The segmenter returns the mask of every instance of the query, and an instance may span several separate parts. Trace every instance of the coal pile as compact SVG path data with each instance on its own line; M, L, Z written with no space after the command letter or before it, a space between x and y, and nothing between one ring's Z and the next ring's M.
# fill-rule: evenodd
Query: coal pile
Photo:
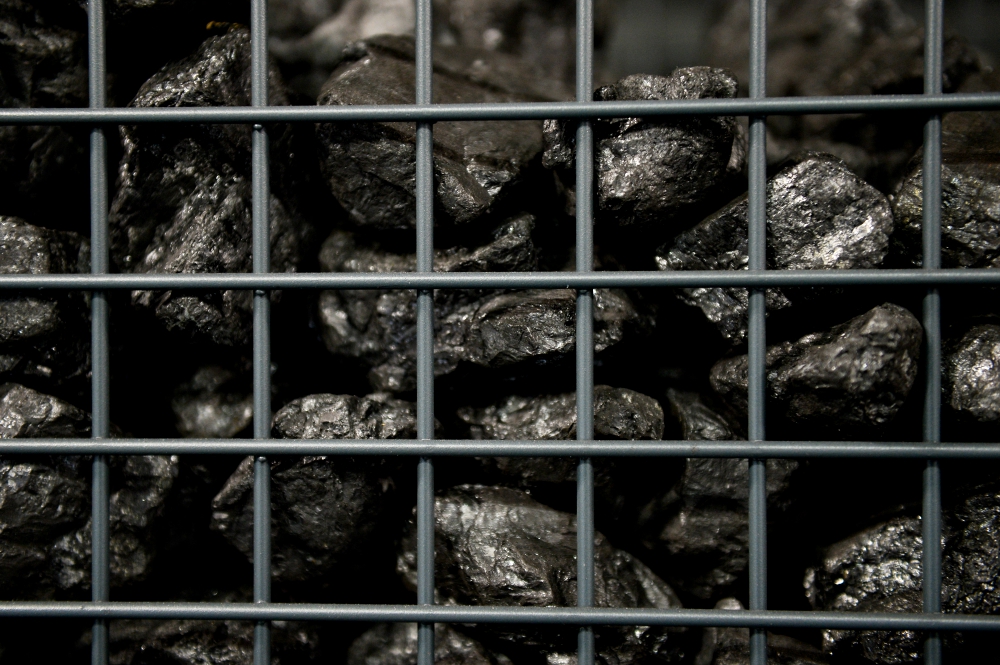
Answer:
M919 441L925 379L921 288L767 288L767 435L774 440ZM879 270L922 266L923 183L920 117L852 114L768 119L768 270ZM739 441L748 438L748 291L720 288L594 290L594 437L606 441ZM747 136L744 117L662 117L595 120L595 271L747 270L748 264ZM919 612L922 607L921 462L903 460L768 459L769 608L804 611ZM607 608L695 608L739 612L749 607L748 460L595 458L595 605ZM269 126L271 271L376 275L415 271L415 125L376 120ZM415 290L272 291L271 437L277 440L416 438L416 294ZM435 437L445 439L570 441L577 437L575 290L491 288L434 292ZM434 124L434 270L448 273L574 271L575 122L550 119ZM416 590L415 459L285 454L271 457L273 601L295 603L413 604ZM111 272L124 274L243 273L252 270L251 128L244 125L145 124L109 130ZM469 456L435 460L435 591L438 604L516 607L574 606L577 601L576 459ZM249 439L254 420L251 291L134 290L110 292L112 437ZM253 599L253 458L210 454L110 458L111 595L113 600L245 603ZM408 0L272 0L268 103L277 107L414 103L413 6ZM244 106L250 104L250 35L244 2L108 2L109 105L137 108ZM565 0L439 0L434 3L434 100L443 103L527 103L573 99L575 3ZM922 91L923 31L893 0L771 1L769 95L893 94ZM91 434L90 295L75 291L0 292L0 438L88 438ZM5 454L0 457L0 600L88 600L91 589L91 457ZM73 127L0 127L0 274L77 274L90 272L87 134ZM8 109L87 106L86 15L79 4L0 0L0 100ZM943 267L1000 268L1000 127L995 113L963 112L943 116ZM945 441L997 442L1000 422L1000 312L993 289L943 290L942 422ZM944 463L943 606L946 613L1000 614L1000 484L990 464ZM724 0L708 34L702 65L612 78L597 70L594 100L736 99L747 94L747 2ZM195 620L112 621L110 659L116 665L249 665L254 654L251 622ZM285 664L417 665L417 628L411 624L273 622L272 662ZM597 659L607 665L742 665L750 662L747 628L596 627ZM571 665L577 661L575 626L436 624L436 663ZM768 661L785 665L892 665L922 662L923 633L787 629L768 634ZM0 662L50 656L53 662L88 662L87 623L14 620L0 624ZM945 91L1000 91L1000 79L959 35L946 36ZM948 662L988 662L989 633L944 635ZM610 29L616 3L596 2L598 39Z

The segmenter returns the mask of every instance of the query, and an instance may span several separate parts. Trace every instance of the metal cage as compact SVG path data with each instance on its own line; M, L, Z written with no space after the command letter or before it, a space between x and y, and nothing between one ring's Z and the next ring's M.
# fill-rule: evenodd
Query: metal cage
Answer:
M42 440L0 442L0 453L93 454L93 513L92 598L91 602L0 602L0 617L85 617L93 620L92 664L108 663L108 621L115 619L227 619L254 622L254 664L269 664L271 620L418 622L418 665L434 663L434 622L563 624L579 626L579 664L594 665L593 625L736 626L751 629L750 663L762 665L767 662L767 628L814 628L925 631L925 664L941 664L940 631L1000 631L1000 617L941 614L941 458L1000 459L1000 444L941 443L941 316L939 286L1000 284L1000 269L941 270L941 112L964 110L1000 110L1000 93L942 94L943 0L926 0L925 94L869 97L765 98L766 46L766 0L747 0L751 5L749 99L593 102L593 0L577 0L576 102L432 105L431 0L416 0L416 105L268 108L266 0L251 0L252 106L217 108L105 108L105 28L103 0L89 0L89 109L0 109L0 125L84 124L90 127L91 275L0 275L0 289L72 289L92 292L92 441ZM791 286L906 285L926 288L922 321L926 338L923 443L766 441L765 428L765 287ZM765 271L766 225L766 115L861 113L915 113L925 116L923 160L923 268L903 270ZM749 117L749 271L730 272L592 272L593 118L678 115L736 115ZM767 610L766 457L910 458L928 460L923 476L923 613L905 614ZM593 440L593 289L601 287L749 287L749 442L606 442ZM594 608L594 456L749 457L749 611ZM275 274L269 273L268 178L268 122L335 122L350 120L416 121L417 272L378 274ZM268 442L271 411L269 289L417 289L417 440ZM270 471L267 454L418 456L417 536L418 586L417 605L282 604L270 602ZM440 121L577 118L576 273L433 273L433 122ZM434 605L434 456L517 455L578 457L578 608L448 607ZM235 123L252 125L253 274L109 274L106 146L108 126L141 123ZM434 441L433 289L504 288L557 288L577 290L576 355L577 441ZM109 439L108 289L193 289L253 289L254 440ZM254 454L254 603L112 602L109 591L109 515L108 454Z

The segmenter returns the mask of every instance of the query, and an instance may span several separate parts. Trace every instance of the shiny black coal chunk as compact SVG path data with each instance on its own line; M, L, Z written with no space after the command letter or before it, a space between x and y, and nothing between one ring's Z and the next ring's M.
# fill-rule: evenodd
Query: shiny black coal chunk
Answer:
M393 477L399 462L373 458L329 456L271 458L273 578L288 582L316 581L343 565L355 564L369 554L367 547L390 546L377 540L390 528L390 514L396 500ZM283 439L379 439L416 438L415 405L379 393L362 398L346 395L318 394L295 400L274 414L272 436ZM213 501L212 526L249 558L253 557L253 457L246 457Z
M412 229L415 224L415 126L411 123L379 122L344 122L317 127L321 164L331 191L357 225L382 229ZM439 223L469 224L496 209L526 175L530 166L542 152L541 124L535 121L467 122L437 122L434 127L435 220ZM527 64L504 54L457 47L434 48L434 103L490 103L552 100L553 88ZM319 105L414 104L415 84L414 44L411 38L383 36L356 43L345 52L345 62L335 70L320 92Z
M576 438L577 406L575 393L532 397L512 396L501 402L482 408L462 407L456 415L469 429L461 435L478 440L571 440ZM664 420L662 408L655 399L634 391L597 384L594 388L594 438L606 440L659 440L663 437ZM578 460L571 458L500 457L496 458L478 458L488 482L536 492L561 492L573 496ZM616 459L600 459L594 461L595 483L600 500L614 504L621 489L615 479L628 475L627 465Z
M575 343L575 292L563 289L514 291L450 290L435 293L435 373L438 377L452 372L462 363L494 368L524 363L540 363L571 353ZM320 293L319 312L326 347L334 354L363 360L371 368L367 377L376 390L406 391L416 388L416 297L413 291L339 290ZM489 243L473 249L458 247L434 252L436 272L529 271L537 266L538 252L532 238L535 218L525 213L500 224ZM346 231L335 231L324 244L319 258L323 269L331 272L376 273L414 270L415 255L395 252ZM631 325L638 322L639 314L623 291L598 289L595 298L595 347L598 352L621 341Z
M1000 268L1000 149L1000 121L994 113L951 113L942 120L942 159L941 266L947 268ZM893 205L898 230L893 237L894 249L907 267L919 267L922 263L923 171L920 152L914 159L914 166L896 192Z
M694 661L695 665L749 665L750 636L748 628L706 628L703 632L703 644ZM824 665L828 662L823 653L814 647L788 636L767 633L767 662L773 665ZM721 600L715 605L715 610L738 611L746 610L738 599L729 597Z
M574 606L576 602L576 516L541 505L524 492L506 488L465 485L449 489L435 498L436 589L440 602L468 605L531 606ZM676 608L681 605L672 589L632 555L612 547L600 533L595 538L595 606ZM659 661L678 662L683 633L646 627L596 629L598 648L603 658L624 664L651 658ZM496 644L515 661L515 649L557 660L575 652L576 631L532 627L480 626L473 634L487 645ZM396 567L409 587L416 588L415 524L410 525Z
M348 650L347 665L417 665L418 632L416 624L398 624L378 624L364 633L353 642ZM434 624L434 639L435 647L434 662L439 665L494 665L511 663L505 656L492 653L477 641L463 634L449 624Z
M889 302L829 330L808 335L796 341L769 346L766 355L768 396L780 422L808 429L810 438L879 432L891 422L907 397L916 379L922 336L921 323L907 310ZM748 358L744 355L719 361L712 369L710 378L713 388L737 411L746 414Z
M893 227L893 215L886 197L858 177L839 158L819 153L805 153L767 182L767 260L769 269L859 269L880 267L886 256ZM660 270L744 270L748 268L748 198L744 194L656 251L656 263ZM737 344L746 340L749 292L745 289L714 287L680 289L679 297L685 302L702 310L708 320L715 324L724 337ZM767 306L771 312L792 307L794 290L768 289ZM809 298L803 291L798 297Z
M915 94L923 93L923 28L894 0L779 0L768 4L768 41L767 96L815 96ZM777 164L788 155L804 149L831 152L842 159L856 172L883 191L892 191L905 170L906 164L922 141L923 118L889 115L814 115L769 118L768 161ZM743 84L749 83L749 5L741 0L727 0L721 5L720 17L710 33L707 55L710 64L731 68ZM943 92L955 92L966 77L980 69L979 57L963 39L949 35L943 42Z
M659 119L626 118L596 121L594 141L598 222L613 226L626 226L681 228L712 195L718 196L726 178L741 172L745 162L745 146L734 117ZM738 85L734 77L725 70L702 67L676 69L670 76L634 75L594 91L594 101L736 98ZM573 168L575 161L575 123L549 119L545 124L545 148L543 162L548 168L561 169ZM571 188L572 178L564 175L562 179Z
M945 404L955 411L981 422L992 423L1000 419L1000 326L993 324L983 324L972 327L955 343L946 355L944 373Z
M59 386L68 382L79 384L87 380L90 370L90 329L88 296L79 292L5 292L0 297L0 377L48 387ZM34 226L14 217L0 217L0 274L64 274L89 272L90 247L88 241L74 233L54 231Z
M109 216L112 257L122 273L250 272L252 268L251 243L251 128L246 125L160 125L122 126L123 157L119 169L119 185ZM191 106L238 106L250 104L250 31L237 27L222 35L210 37L188 58L165 67L144 84L130 106L139 108ZM134 291L132 304L151 313L165 328L197 341L242 348L250 343L252 299L251 291L227 291L206 293ZM285 168L291 168L290 140L280 128L271 132L275 144L270 151L273 189L270 201L271 272L291 272L299 265L308 229L300 217L299 196L286 188ZM283 84L273 68L269 79L270 105L288 105Z
M7 458L0 460L0 545L0 588L6 596L43 598L66 593L77 593L89 587L91 576L90 466L88 457L51 457ZM142 580L148 574L157 549L156 533L178 471L176 458L160 456L130 456L111 460L110 530L111 584L116 587ZM0 438L85 438L91 435L90 415L68 403L17 384L4 384L0 389Z

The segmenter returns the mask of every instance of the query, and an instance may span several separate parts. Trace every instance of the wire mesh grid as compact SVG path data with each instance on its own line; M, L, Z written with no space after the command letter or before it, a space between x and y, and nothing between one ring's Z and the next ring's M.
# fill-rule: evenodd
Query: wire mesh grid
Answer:
M926 0L924 94L869 97L766 98L766 0L750 0L750 98L593 103L593 0L577 0L576 102L432 105L431 0L416 0L416 104L403 106L267 107L267 0L251 0L252 106L220 108L106 108L104 0L89 0L89 109L0 109L0 125L80 123L90 126L91 222L91 275L3 275L0 289L72 289L92 292L92 441L53 440L3 441L0 453L93 454L92 602L0 602L1 617L83 617L93 619L92 663L108 663L108 622L113 619L228 619L254 622L254 664L270 663L270 620L418 622L418 665L433 664L435 622L560 624L579 625L579 664L594 664L594 625L734 626L751 628L750 663L766 664L768 628L816 628L926 631L924 663L941 663L940 631L1000 629L1000 617L941 614L941 473L937 460L948 458L1000 459L1000 445L941 442L941 316L939 286L1000 284L1000 269L941 270L941 112L1000 109L1000 93L942 94L943 0ZM925 286L923 321L926 343L923 443L767 441L765 426L765 287L820 286ZM765 123L767 115L845 113L916 113L925 115L923 166L923 268L907 270L766 271L766 178ZM749 270L734 272L593 272L593 119L614 117L724 114L749 116ZM923 613L905 614L767 610L766 459L772 457L910 458L927 460L923 481ZM715 287L749 288L749 441L699 442L673 441L611 442L593 441L593 289L604 287ZM594 604L594 456L749 457L749 611L595 608ZM268 122L333 122L351 120L416 121L416 273L375 274L269 274L269 198ZM270 289L417 289L417 440L270 442ZM433 122L441 121L577 118L576 273L433 273ZM326 455L404 455L418 457L417 536L418 586L417 605L271 604L271 518L269 454ZM576 346L577 441L434 441L433 290L460 288L569 288L577 291ZM253 289L254 440L109 439L108 289ZM108 126L156 122L252 124L253 274L109 274L107 140ZM460 607L434 605L434 456L578 456L578 608ZM254 455L254 602L229 604L114 602L110 600L108 455L233 453Z

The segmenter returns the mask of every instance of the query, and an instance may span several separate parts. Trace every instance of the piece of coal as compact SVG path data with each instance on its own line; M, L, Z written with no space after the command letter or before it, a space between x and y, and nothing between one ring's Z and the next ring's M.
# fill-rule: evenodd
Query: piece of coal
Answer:
M0 296L0 377L48 387L59 386L67 382L86 380L90 371L90 343L89 300L86 294L78 292L7 292ZM74 233L55 231L34 226L14 217L0 217L0 274L60 274L89 272L90 249L88 241Z
M862 269L879 267L886 256L893 227L893 215L886 197L857 176L840 159L821 153L805 153L767 182L767 261L769 269ZM748 198L744 194L656 251L656 263L659 270L744 270L748 268ZM715 324L724 337L737 344L746 340L749 292L745 289L718 287L680 289L678 296L685 302L702 310L708 320ZM773 311L791 307L794 291L767 289L767 309Z
M234 371L218 366L212 365L198 369L190 380L177 388L172 403L172 407L177 419L177 430L183 437L200 438L231 438L247 428L253 420L253 396L247 386L241 385L240 378Z
M0 4L0 69L3 73L0 88L0 108L54 108L87 107L88 101L86 14L73 3L43 3L20 0L3 0ZM3 204L2 214L23 216L34 222L65 229L82 230L87 227L88 190L88 129L63 126L6 126L0 127L0 200Z
M921 325L908 310L890 303L886 303L827 331L814 333L797 340L768 346L766 359L769 407L775 410L776 422L809 429L809 437L818 437L877 432L890 423L901 407L916 379L922 336ZM710 380L713 387L729 404L742 414L746 414L748 357L744 355L720 360L711 370Z
M826 551L821 565L808 569L805 580L806 596L816 609L870 612L920 612L922 607L922 539L920 518L902 516L876 525L832 546ZM995 482L974 488L944 511L942 578L942 608L945 613L1000 614L1000 596L995 583L1000 571L1000 493ZM823 649L840 658L855 658L878 663L922 663L924 635L915 631L880 632L875 631L827 630L823 632ZM960 654L963 648L971 652L976 646L975 635L944 635L946 645Z
M749 665L749 647L750 637L748 628L712 628L704 629L702 648L693 661L695 665ZM767 662L776 665L826 665L827 661L822 652L807 644L785 635L778 635L768 632L767 637ZM720 600L715 606L715 610L740 611L746 610L738 599L730 597Z
M665 579L675 588L700 600L717 600L734 591L746 574L748 563L748 463L746 459L710 458L687 458L680 477L668 491L659 494L642 509L639 522L640 536L644 545L662 563ZM744 438L726 416L714 409L697 393L669 389L667 393L672 413L680 421L684 440L731 440ZM784 508L790 497L790 484L799 464L793 460L768 459L766 491L771 518Z
M119 187L109 212L111 255L122 273L251 272L251 128L247 125L128 125L120 127L124 153L119 169ZM164 68L146 82L130 105L137 108L191 106L244 106L250 104L250 38L248 29L235 27L223 35L210 37L189 57ZM134 291L132 304L153 314L165 328L194 340L235 347L249 345L251 334L252 292L234 290L208 293ZM279 129L272 129L270 223L271 272L296 271L308 229L300 218L296 196L284 188L284 172L290 161L289 144ZM289 104L276 69L270 69L269 102L273 107Z
M575 292L568 290L530 290L510 292L470 290L436 292L435 297L435 375L440 376L453 372L462 362L492 368L524 362L542 363L570 352L575 344ZM413 390L416 383L416 299L413 291L338 290L322 292L318 303L325 344L333 354L360 359L370 366L369 379L375 389L395 391ZM474 249L456 248L434 252L436 272L529 271L537 266L537 251L531 236L535 221L531 215L520 215L500 225L490 243ZM346 231L335 231L325 242L319 258L322 269L331 272L376 273L414 270L415 255L392 252ZM595 350L599 352L621 341L628 327L639 320L638 312L623 291L599 289L595 291Z
M726 177L741 172L745 162L745 150L734 117L715 117L672 119L621 118L594 121L597 218L603 224L620 227L626 226L681 228L713 194L717 195ZM594 101L736 98L738 83L729 71L704 67L677 68L670 76L633 75L594 91ZM542 163L547 167L559 170L573 168L575 161L575 122L548 119L545 123L545 150ZM572 177L562 176L564 183L572 183Z
M411 123L381 122L344 122L317 126L321 164L332 192L356 224L381 229L412 229L415 225L415 126ZM466 121L435 123L434 132L435 219L439 223L467 224L494 210L527 175L529 167L542 152L541 123L534 121ZM435 103L488 103L550 101L560 88L541 77L528 64L502 53L456 47L435 47L433 99ZM344 63L337 68L321 90L319 105L414 104L414 44L412 38L383 36L356 43L346 50Z
M378 624L364 633L353 642L348 650L347 665L417 665L418 625L409 623L397 624ZM509 659L490 653L483 645L447 624L434 624L434 643L435 647L434 662L439 665L490 665L510 663Z
M462 407L456 414L468 427L467 437L477 440L570 440L576 438L577 405L575 393L534 397L512 396L499 403L482 408ZM662 438L664 423L662 408L656 400L635 391L597 384L594 388L594 438L616 440L658 440ZM567 491L566 484L576 484L577 459L561 457L549 458L514 457L484 458L477 458L490 483L515 487L534 492L550 492ZM615 478L625 470L618 460L602 459L595 462L595 485L603 500L614 502L617 491Z
M907 14L895 0L779 0L768 4L767 47L768 57L767 96L825 96L923 93L924 43L921 25ZM844 160L858 173L887 193L893 189L913 153L921 144L923 118L873 115L806 115L797 117L773 118L769 120L768 158L771 163L780 162L786 155L805 149L831 152ZM749 5L741 0L727 0L722 5L718 21L711 30L707 55L710 64L731 68L743 85L749 83ZM966 76L980 69L978 55L962 39L950 36L944 39L942 71L944 92L954 92Z
M1000 326L993 324L975 325L961 337L946 356L944 368L944 381L945 403L958 413L965 414L978 421L991 423L1000 420Z
M436 593L445 604L540 607L549 606L576 606L576 516L541 505L522 491L506 488L465 485L446 490L435 499ZM681 605L672 589L633 556L611 546L601 534L595 534L595 606L675 608ZM646 627L638 628L596 628L598 649L604 658L627 665L651 657L669 662L678 657L679 633ZM550 628L480 626L472 634L488 645L503 645L498 649L517 661L514 650L525 650L555 658L575 651L576 631ZM415 589L417 581L415 523L403 540L397 568L409 587Z
M314 581L343 565L371 555L365 548L379 546L378 540L389 528L389 516L395 500L393 475L398 463L376 458L334 456L272 457L272 577L286 582ZM274 439L379 439L416 438L416 418L415 405L378 393L361 398L348 395L318 394L295 400L276 412L271 428ZM213 501L212 528L218 531L251 560L253 555L253 457L246 457Z
M158 621L120 620L110 622L109 636L110 644L109 665L148 665L169 663L173 665L251 665L254 660L254 624L250 622L190 619ZM270 623L271 645L272 651L270 656L272 665L293 665L315 662L319 651L319 636L313 627L298 622L276 621ZM249 602L248 593L216 593L205 600L212 603Z
M947 268L1000 268L1000 149L1000 122L995 113L951 113L942 120L941 266ZM894 253L898 253L908 267L922 265L923 171L921 153L917 153L913 166L894 197L893 206L897 227L893 237Z
M90 468L88 456L46 457L0 459L0 514L2 521L0 551L0 587L5 595L42 597L89 588L91 571ZM110 524L111 582L116 588L145 578L156 551L155 529L177 474L177 458L158 456L131 456L111 459L112 489L110 497ZM91 436L90 415L63 401L14 383L0 386L0 438L86 438Z

